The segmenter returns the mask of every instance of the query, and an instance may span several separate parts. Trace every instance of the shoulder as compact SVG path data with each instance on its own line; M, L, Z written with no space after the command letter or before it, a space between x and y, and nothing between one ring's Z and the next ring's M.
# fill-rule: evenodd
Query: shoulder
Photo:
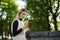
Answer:
M18 23L18 20L14 20L13 24Z

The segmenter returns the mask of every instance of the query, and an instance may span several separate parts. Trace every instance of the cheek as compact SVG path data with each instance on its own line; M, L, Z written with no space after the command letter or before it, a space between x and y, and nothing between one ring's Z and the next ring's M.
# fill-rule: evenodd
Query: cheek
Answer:
M21 13L20 16L23 16Z
M23 18L26 16L24 15L19 16L22 18Z
M26 16L26 14L20 14L21 19L22 18L25 18Z
M22 15L23 19L25 16L26 15Z
M26 15L23 16L26 17Z
M22 18L22 15L18 16L21 18Z
M24 15L23 15L24 17L26 16Z

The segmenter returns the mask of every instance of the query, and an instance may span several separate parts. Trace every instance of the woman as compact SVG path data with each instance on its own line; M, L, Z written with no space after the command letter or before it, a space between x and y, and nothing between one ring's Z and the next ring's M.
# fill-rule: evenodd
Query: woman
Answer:
M26 40L26 35L25 37L26 30L25 29L30 26L28 25L30 24L24 25L23 21L26 15L27 11L25 9L21 9L21 10L18 14L18 18L17 18L13 21L11 26L12 36L13 36L12 39L15 40Z

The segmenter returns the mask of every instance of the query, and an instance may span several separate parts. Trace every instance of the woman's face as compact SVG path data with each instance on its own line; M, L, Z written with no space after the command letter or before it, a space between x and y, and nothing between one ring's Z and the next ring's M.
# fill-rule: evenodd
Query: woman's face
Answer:
M28 12L24 11L19 15L19 18L24 19L26 15L26 13Z

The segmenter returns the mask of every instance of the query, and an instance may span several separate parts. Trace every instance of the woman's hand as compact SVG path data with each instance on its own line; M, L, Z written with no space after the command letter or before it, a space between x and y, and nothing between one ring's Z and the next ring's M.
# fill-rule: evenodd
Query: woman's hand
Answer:
M23 26L22 29L26 29L29 25L27 24Z
M23 29L26 29L27 27L31 28L31 23L29 23L25 25L21 28Z
M27 27L25 24L22 28L22 29L26 29Z
M28 27L31 28L32 24L30 23L28 23Z

